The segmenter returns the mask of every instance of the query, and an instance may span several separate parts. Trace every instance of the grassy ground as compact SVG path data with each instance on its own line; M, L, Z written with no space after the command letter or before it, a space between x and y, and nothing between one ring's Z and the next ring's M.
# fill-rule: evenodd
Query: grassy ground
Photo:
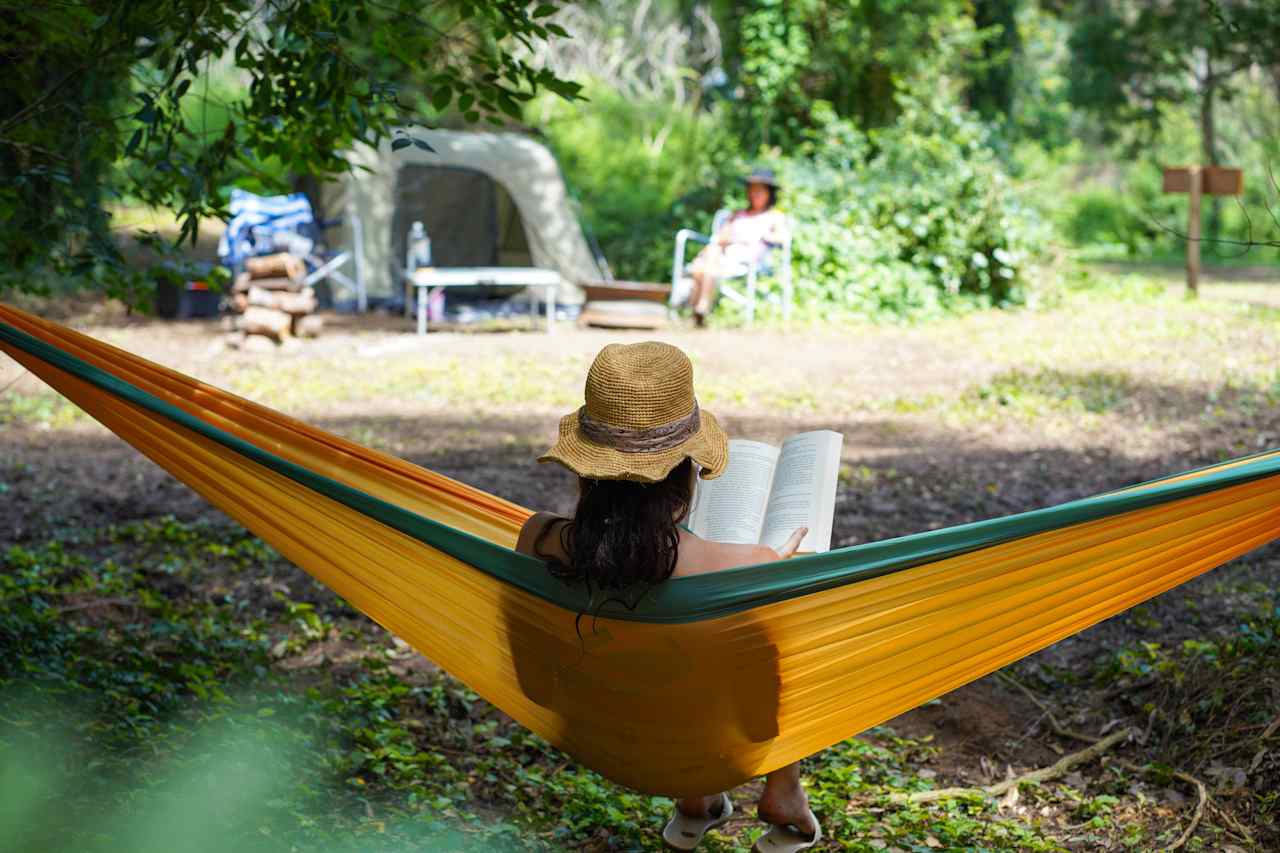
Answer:
M6 360L0 363L0 400L0 639L0 773L6 777L0 832L18 833L26 849L187 849L655 849L669 801L627 793L571 762L358 614ZM1280 280L1233 277L1210 283L1198 303L1180 298L1176 272L1107 267L1080 272L1034 311L981 313L915 327L857 326L663 333L693 356L700 399L737 435L776 440L800 429L833 427L847 436L834 539L843 545L1033 508L1280 444ZM1280 847L1280 671L1279 550L1265 549L808 760L805 774L831 850L1157 850L1185 839L1185 850L1268 850ZM302 350L258 357L222 349L216 324L144 321L95 303L42 308L129 349L356 439L537 508L569 509L570 478L531 460L551 439L558 415L578 405L586 366L611 333L440 334L417 340L393 320L347 321ZM1020 785L1004 796L897 805L891 795L956 785L987 784L1046 765L1128 725L1143 734L1047 783ZM709 850L745 850L760 829L748 811L705 845Z

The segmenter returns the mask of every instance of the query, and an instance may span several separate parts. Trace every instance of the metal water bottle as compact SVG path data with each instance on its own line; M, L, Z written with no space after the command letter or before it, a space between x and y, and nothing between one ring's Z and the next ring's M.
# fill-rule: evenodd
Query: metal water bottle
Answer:
M412 224L408 237L406 267L410 270L432 266L432 256L431 241L423 223L415 220Z

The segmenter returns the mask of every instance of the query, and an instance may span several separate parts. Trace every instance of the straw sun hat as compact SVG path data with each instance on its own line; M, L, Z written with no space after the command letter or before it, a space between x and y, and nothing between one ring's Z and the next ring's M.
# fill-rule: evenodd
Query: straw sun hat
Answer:
M558 462L583 478L659 482L687 457L702 467L701 477L708 479L721 475L728 460L727 437L713 415L700 409L694 396L692 363L680 349L662 342L645 342L628 345L609 344L598 354L590 368L585 385L585 405L561 419L557 444L537 460Z

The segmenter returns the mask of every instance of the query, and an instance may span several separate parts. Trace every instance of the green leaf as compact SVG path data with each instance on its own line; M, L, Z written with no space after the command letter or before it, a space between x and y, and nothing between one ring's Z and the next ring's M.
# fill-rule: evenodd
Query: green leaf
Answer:
M391 144L391 151L397 151L413 145L413 141L407 137L399 137L401 138L394 139Z
M439 87L434 90L431 97L432 107L438 111L443 111L449 104L452 99L452 90L447 87Z
M536 18L546 17L550 15L554 14L558 11L557 7L551 4L541 4L532 11L531 17Z
M509 94L503 92L498 95L498 107L504 113L516 119L521 119L523 114L519 105Z

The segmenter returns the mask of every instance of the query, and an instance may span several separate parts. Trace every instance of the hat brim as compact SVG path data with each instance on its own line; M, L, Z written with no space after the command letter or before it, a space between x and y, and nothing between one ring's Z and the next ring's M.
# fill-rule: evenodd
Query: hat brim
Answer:
M780 185L776 178L768 178L756 175L750 175L740 178L741 182L745 185L749 185L755 183L775 188L780 190Z
M554 446L538 458L538 462L557 462L581 477L591 479L624 480L648 483L660 482L687 457L700 466L702 479L713 479L723 473L728 461L728 439L715 417L705 410L700 410L700 429L684 442L669 449L653 452L626 452L588 440L580 430L577 411L565 416L560 421L559 438Z

